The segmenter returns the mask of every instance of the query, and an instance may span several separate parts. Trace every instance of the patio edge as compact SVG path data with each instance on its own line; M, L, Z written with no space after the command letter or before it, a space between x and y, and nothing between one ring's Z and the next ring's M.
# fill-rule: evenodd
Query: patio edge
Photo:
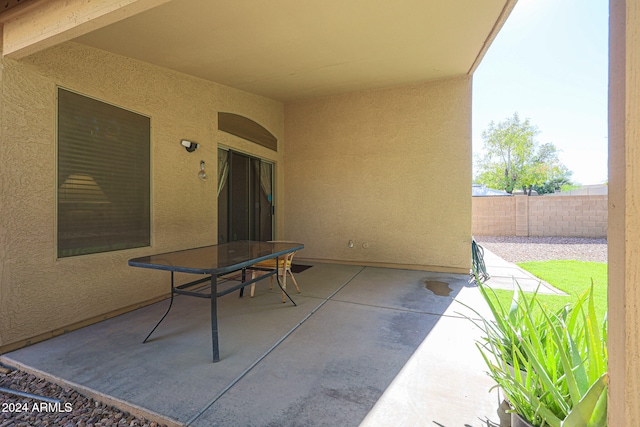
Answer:
M168 427L186 427L186 424L136 405L127 402L104 393L99 392L90 388L61 378L23 364L8 357L4 356L0 356L0 363L8 367L23 371L65 388L71 388L88 398L99 401L110 406L112 406L123 412L127 412L139 418L144 418L150 421L155 421Z

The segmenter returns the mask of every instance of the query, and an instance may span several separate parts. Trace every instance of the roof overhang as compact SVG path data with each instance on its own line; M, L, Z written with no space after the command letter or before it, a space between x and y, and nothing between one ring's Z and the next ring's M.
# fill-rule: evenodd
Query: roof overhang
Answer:
M403 0L395 2L384 0L328 0L324 1L278 0L103 0L97 3L86 0L24 0L25 4L0 15L0 23L4 23L3 55L19 58L61 42L70 40L278 100L287 101L333 95L346 92L403 85L472 74L517 0Z

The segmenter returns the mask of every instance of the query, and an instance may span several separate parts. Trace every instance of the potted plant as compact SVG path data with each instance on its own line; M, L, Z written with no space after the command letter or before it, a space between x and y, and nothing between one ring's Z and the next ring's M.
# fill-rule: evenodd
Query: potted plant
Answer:
M598 326L593 301L593 287L573 304L555 313L541 303L536 292L528 299L519 289L515 291L511 306L508 310L501 306L492 289L479 283L480 290L491 310L493 318L484 317L474 310L480 320L471 319L483 332L482 340L477 344L489 369L488 373L502 390L510 406L512 427L528 426L551 427L606 426L607 383L606 318L600 330Z
M539 325L539 330L544 331L543 326L548 321L541 313L536 311L536 298L539 290L537 288L529 298L517 284L509 308L503 306L493 289L485 285L480 285L479 289L492 314L490 318L483 317L474 309L468 306L479 318L466 317L485 332L483 339L483 348L491 348L492 352L500 355L500 360L511 369L516 365L522 366L523 359L518 364L513 357L523 357L522 336L529 324ZM556 316L566 316L566 307L556 313ZM513 346L517 348L519 352L512 352Z
M510 306L503 305L493 289L487 286L480 286L479 289L490 309L492 315L488 317L483 316L473 308L463 304L476 314L475 318L465 316L484 332L480 345L484 355L489 354L496 354L495 361L500 364L503 370L514 378L517 370L521 384L526 378L526 367L524 361L524 351L521 341L521 337L525 331L528 323L542 325L546 322L541 313L535 311L535 299L538 289L529 297L516 285ZM512 407L507 396L498 409L501 427L510 427L510 415L505 412ZM566 309L562 309L556 315L565 315ZM529 320L533 313L536 313L536 318ZM483 283L477 279L477 283Z

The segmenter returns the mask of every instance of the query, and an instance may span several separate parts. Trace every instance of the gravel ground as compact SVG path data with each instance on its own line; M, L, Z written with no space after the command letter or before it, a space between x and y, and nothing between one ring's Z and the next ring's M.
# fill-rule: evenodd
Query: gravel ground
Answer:
M557 260L574 260L607 263L607 238L601 239L575 238L543 237L509 237L475 236L476 242L507 261L515 263L519 262Z
M160 423L135 417L127 413L84 396L72 389L61 387L21 371L0 368L0 388L4 388L59 400L60 403L49 403L0 391L0 427L30 427L35 426L68 427L93 427L122 426L161 427Z

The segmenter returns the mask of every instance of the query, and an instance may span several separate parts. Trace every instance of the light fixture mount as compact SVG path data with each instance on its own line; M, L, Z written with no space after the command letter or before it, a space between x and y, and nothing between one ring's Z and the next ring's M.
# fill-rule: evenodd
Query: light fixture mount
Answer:
M181 145L185 148L187 152L194 152L199 146L199 144L185 139L184 139L182 140L181 141Z

